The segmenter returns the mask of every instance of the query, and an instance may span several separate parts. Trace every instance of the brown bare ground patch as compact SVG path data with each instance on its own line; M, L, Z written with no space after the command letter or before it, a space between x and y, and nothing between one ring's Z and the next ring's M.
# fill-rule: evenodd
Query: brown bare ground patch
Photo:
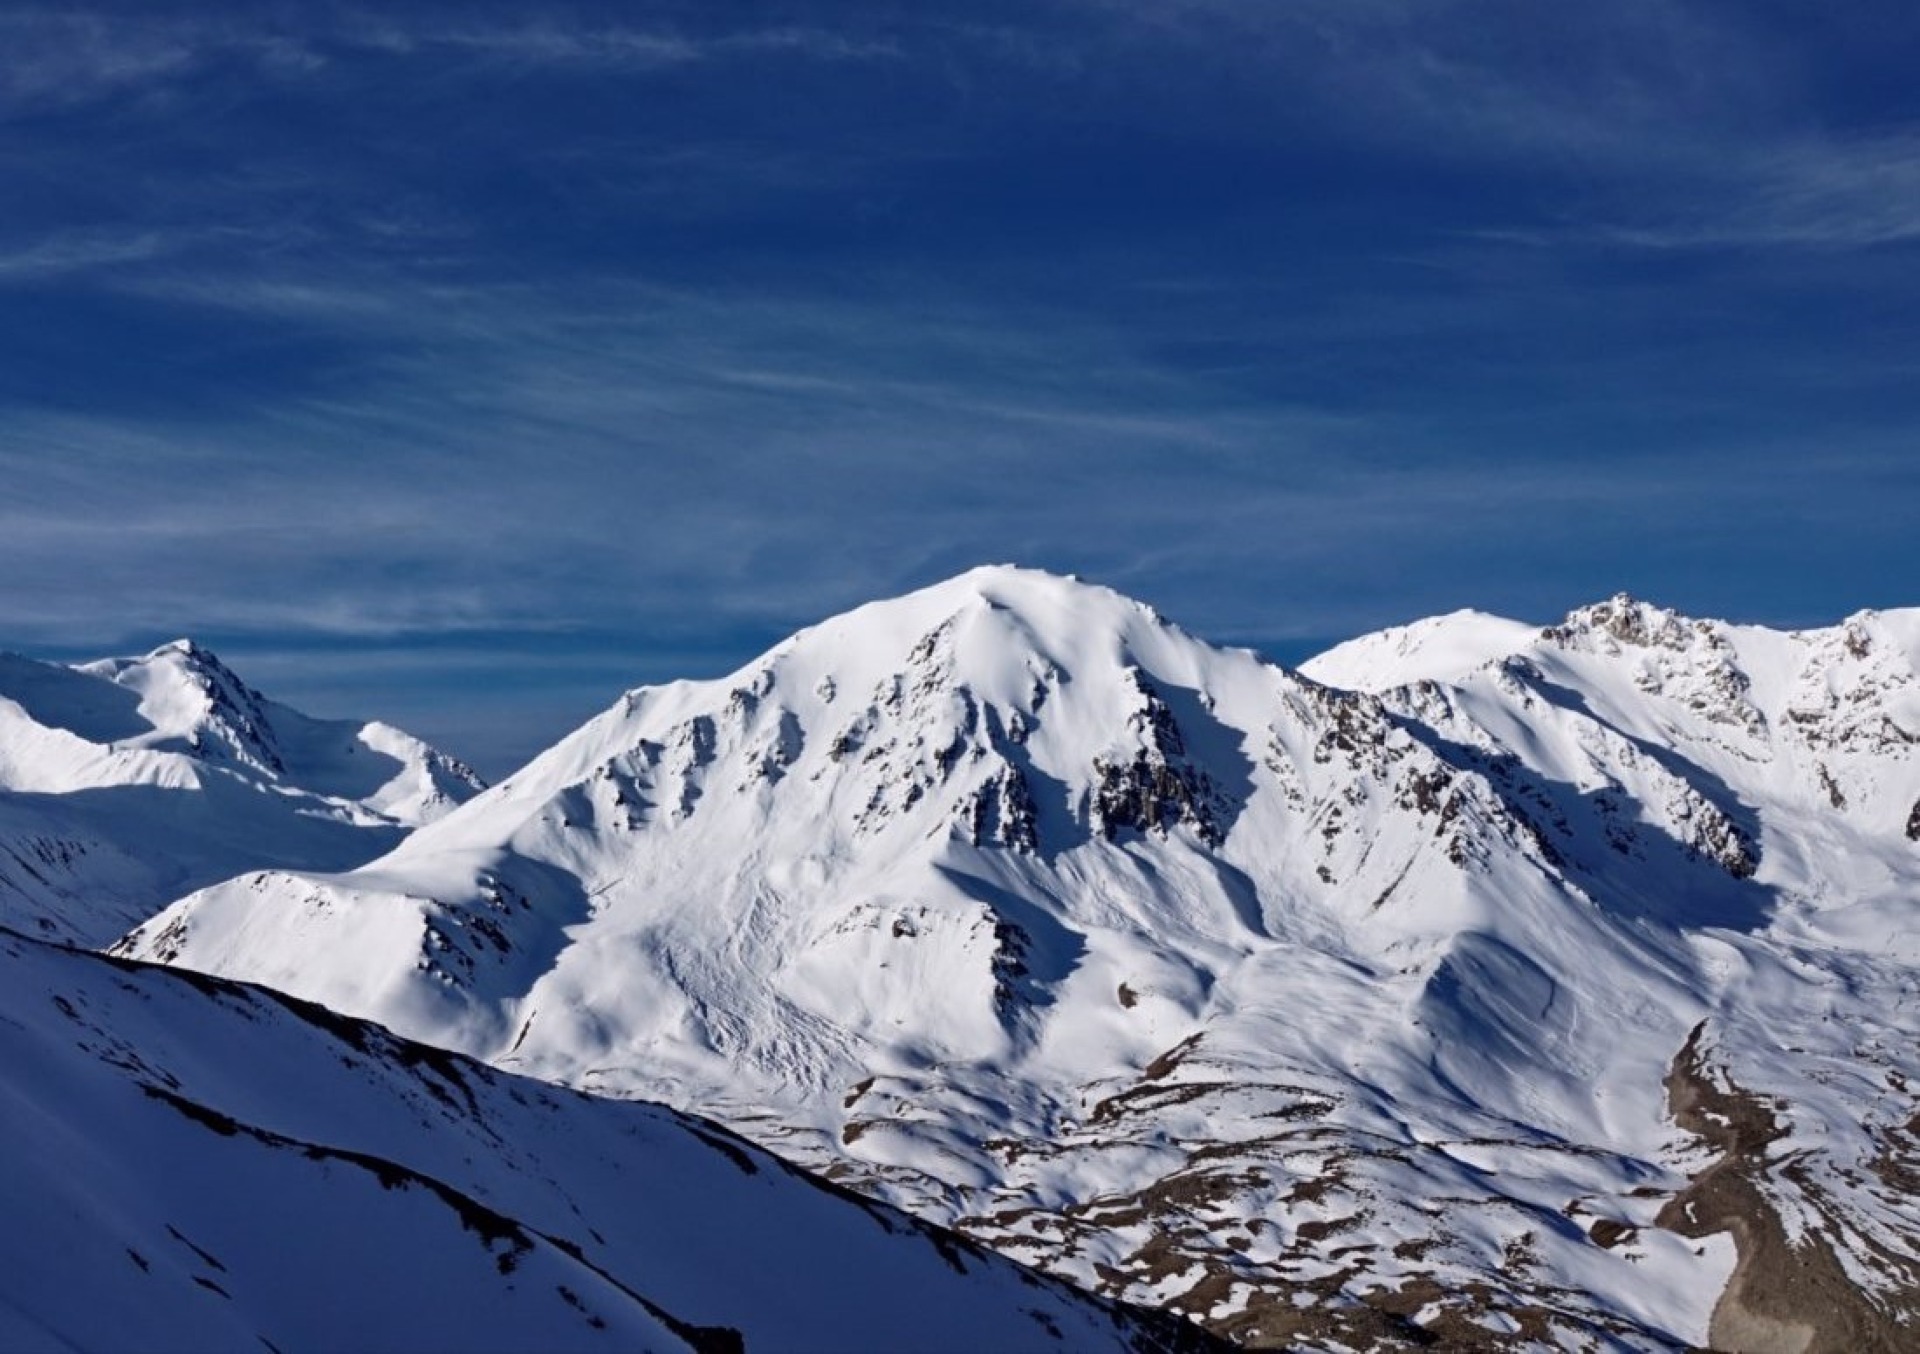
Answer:
M1747 1354L1900 1354L1915 1348L1915 1328L1898 1324L1903 1304L1883 1306L1850 1281L1825 1239L1811 1233L1797 1245L1788 1238L1780 1219L1756 1183L1767 1171L1766 1148L1786 1132L1760 1098L1730 1082L1724 1091L1710 1077L1700 1042L1706 1025L1703 1020L1676 1055L1665 1082L1670 1110L1677 1124L1719 1150L1723 1155L1662 1208L1655 1224L1689 1238L1730 1232L1738 1254L1735 1269L1714 1311L1708 1335L1713 1348Z
M1163 1080L1200 1044L1201 1035L1195 1034L1153 1059L1142 1072L1143 1080L1152 1081Z

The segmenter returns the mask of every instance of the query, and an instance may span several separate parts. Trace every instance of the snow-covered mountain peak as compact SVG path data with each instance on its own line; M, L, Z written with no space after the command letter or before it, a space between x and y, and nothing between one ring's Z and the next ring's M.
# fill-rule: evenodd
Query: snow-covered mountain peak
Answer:
M1712 634L1709 624L1692 620L1675 611L1621 592L1603 601L1574 609L1560 624L1548 628L1542 636L1549 642L1569 646L1687 649L1700 635Z
M638 689L411 852L441 849L450 840L499 841L573 786L614 785L613 817L636 829L642 817L660 827L733 812L717 805L741 803L750 817L786 803L789 812L870 837L913 812L924 836L928 817L979 826L1006 810L1013 838L1027 839L1031 777L1050 778L1061 798L1142 752L1163 763L1196 747L1244 741L1221 733L1215 712L1224 700L1256 728L1283 717L1278 693L1298 683L1246 652L1214 649L1113 591L1032 570L997 565L904 596L864 606L803 630L725 679Z
M849 681L862 684L912 672L926 674L938 668L945 678L976 688L984 698L1012 699L1032 668L1068 673L1128 663L1135 648L1161 653L1168 645L1201 645L1146 605L1104 587L1034 569L1000 565L978 568L903 596L862 606L795 634L748 672L767 664L782 672L816 669L836 679L836 692Z
M436 818L486 786L470 767L388 723L316 720L264 696L241 679L213 650L189 638L163 644L142 657L109 659L79 666L76 670L105 678L139 697L138 712L151 728L127 741L154 750L181 752L201 762L231 765L273 782L361 803L402 823L415 824Z
M443 815L483 787L466 766L390 725L314 719L260 695L203 645L181 639L143 654L70 666L0 655L0 921L32 932L102 943L184 890L267 862L345 869L396 843L410 827Z
M1449 849L1423 836L1372 854L1359 845L1365 822L1418 793L1401 783L1434 761L1371 700L1307 684L1245 651L1214 649L1113 591L1029 570L985 569L818 623L724 679L638 689L513 777L358 873L337 879L238 881L187 903L128 942L129 950L222 968L252 943L213 918L256 913L260 896L289 893L320 927L411 939L385 955L385 977L358 957L333 975L288 951L254 976L349 1004L375 988L411 994L385 1015L413 1030L484 1052L513 1044L528 1059L573 1036L545 1015L525 1030L547 964L584 975L647 936L728 934L743 963L789 969L793 993L744 1030L712 1030L716 1049L743 1035L774 1078L816 1079L859 1071L858 1040L892 1041L897 1024L930 1047L977 1053L1021 1042L1086 943L1047 911L1143 939L1182 929L1234 948L1295 924L1323 928L1283 899L1328 891L1351 868L1382 894L1408 853ZM855 1043L791 1055L792 1010L825 997L816 974L850 963L879 937L936 933L920 950L945 968L937 1001L871 955ZM1255 861L1262 835L1312 841L1264 909L1221 857L1244 831ZM667 981L709 1011L736 977L676 966ZM661 1013L635 1010L603 1023L600 1038L654 1042ZM1380 805L1336 801L1362 766L1382 776ZM1100 889L1063 886L1060 868ZM1439 793L1418 814L1444 811Z
M187 897L123 941L119 952L264 982L553 1080L702 1107L798 1156L1084 1279L1285 1343L1309 1306L1330 1322L1311 1333L1368 1348L1345 1318L1387 1292L1411 1314L1436 1294L1476 1292L1513 1321L1635 1348L1701 1342L1732 1251L1684 1242L1660 1217L1690 1169L1665 1108L1681 1049L1711 1047L1716 1075L1772 1098L1816 1147L1779 1186L1808 1214L1864 1216L1897 1238L1847 1252L1881 1280L1909 1261L1899 1211L1862 1184L1895 1113L1871 1088L1910 1044L1860 1054L1848 1032L1807 1015L1863 991L1884 1011L1899 972L1855 959L1899 921L1919 871L1903 831L1920 785L1910 748L1908 612L1801 635L1705 621L1618 596L1546 629L1466 611L1352 642L1292 674L1244 651L1214 648L1110 590L1002 565L821 621L723 679L637 689L506 782L350 873L257 872ZM1837 1082L1828 1064L1864 1057L1866 1072Z
M1332 686L1390 695L1396 710L1423 718L1458 700L1421 687L1485 688L1503 701L1538 699L1550 705L1570 702L1635 735L1663 744L1680 740L1708 757L1724 754L1748 764L1865 750L1897 751L1919 728L1920 611L1859 612L1837 626L1792 632L1697 618L1623 593L1571 611L1565 619L1544 629L1464 611L1351 640L1305 663L1301 673ZM1830 766L1812 773L1844 799L1840 771Z
M1784 699L1785 722L1795 735L1810 746L1842 752L1899 752L1920 742L1920 609L1894 612L1856 614L1836 628L1799 633L1795 638L1804 645L1804 658Z
M184 636L155 647L146 657L151 660L175 653L187 661L230 672L211 649L188 636Z
M141 657L107 659L83 665L78 670L107 679L139 696L138 714L150 724L150 731L132 740L149 749L184 753L202 761L235 763L274 779L284 775L287 770L266 699L240 679L211 649L185 637L160 646Z
M1538 626L1471 609L1466 609L1361 636L1321 653L1300 666L1301 673L1327 686L1377 693L1423 681L1455 682L1476 670L1522 650L1540 637Z

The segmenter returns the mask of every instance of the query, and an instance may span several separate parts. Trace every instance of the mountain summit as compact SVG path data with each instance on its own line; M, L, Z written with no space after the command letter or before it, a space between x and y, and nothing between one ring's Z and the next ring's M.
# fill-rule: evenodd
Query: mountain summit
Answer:
M1690 619L1620 597L1541 629L1466 613L1343 647L1300 674L1197 640L1140 603L1071 579L1002 566L862 608L801 632L726 679L637 690L517 774L356 871L249 874L188 897L123 940L120 952L264 982L541 1078L698 1108L799 1159L1103 1291L1181 1310L1240 1340L1389 1346L1476 1330L1653 1347L1706 1342L1724 1321L1773 1319L1765 1275L1810 1264L1851 1330L1876 1337L1910 1312L1920 1266L1912 1201L1886 1183L1919 1166L1902 1087L1920 1074L1911 1016L1920 856L1907 832L1920 792L1920 612L1862 615L1833 630L1789 634Z
M347 869L393 847L414 827L443 815L485 787L469 768L389 724L312 719L254 691L204 646L182 639L139 657L108 659L71 667L0 654L0 923L26 933L87 944L105 943L182 892L264 863L298 863L314 869Z

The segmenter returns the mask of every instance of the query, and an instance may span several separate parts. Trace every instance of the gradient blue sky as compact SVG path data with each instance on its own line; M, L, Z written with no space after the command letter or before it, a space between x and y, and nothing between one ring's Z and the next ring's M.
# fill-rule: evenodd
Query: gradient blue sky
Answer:
M1697 613L1796 625L1920 600L1920 5L1620 0L1593 6L1441 0L983 0L948 4L0 6L0 646L48 657L94 656L192 633L273 694L320 713L381 714L500 773L639 681L722 672L802 623L988 560L1077 571L1148 599L1198 632L1294 659L1361 630L1465 605L1542 620L1622 588Z

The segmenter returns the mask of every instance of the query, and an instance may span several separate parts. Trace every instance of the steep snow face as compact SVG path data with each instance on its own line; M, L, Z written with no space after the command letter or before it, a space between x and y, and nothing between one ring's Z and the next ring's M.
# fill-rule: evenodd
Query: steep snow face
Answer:
M503 1074L301 1003L244 987L51 948L0 930L1 1190L9 1204L0 1235L0 1345L10 1350L675 1349L1201 1349L1201 1332L1161 1317L1126 1311L1038 1277L964 1240L820 1184L714 1125L655 1106L597 1100Z
M1070 580L999 567L847 614L798 635L726 680L636 691L518 774L364 868L343 874L254 873L193 895L124 940L122 952L263 981L552 1080L701 1108L790 1154L1105 1291L1176 1308L1246 1341L1375 1343L1492 1330L1648 1347L1702 1342L1734 1258L1726 1237L1682 1237L1661 1212L1705 1161L1668 1113L1669 1075L1679 1054L1785 1106L1807 1150L1766 1196L1796 1218L1850 1217L1838 1250L1853 1283L1879 1293L1915 1274L1913 1206L1871 1186L1903 1123L1886 1078L1919 1077L1908 990L1915 960L1875 932L1915 898L1914 849L1888 807L1918 791L1907 752L1910 626L1897 616L1855 643L1712 628L1617 599L1545 632L1474 616L1348 651L1391 654L1395 681L1345 692L1195 639L1133 601ZM1848 808L1802 793L1816 763L1840 782Z
M260 696L205 649L182 640L140 658L106 660L71 668L0 654L0 923L82 944L103 944L184 891L262 863L324 869L348 868L393 846L410 828L443 815L484 787L465 766L389 725L315 720Z

